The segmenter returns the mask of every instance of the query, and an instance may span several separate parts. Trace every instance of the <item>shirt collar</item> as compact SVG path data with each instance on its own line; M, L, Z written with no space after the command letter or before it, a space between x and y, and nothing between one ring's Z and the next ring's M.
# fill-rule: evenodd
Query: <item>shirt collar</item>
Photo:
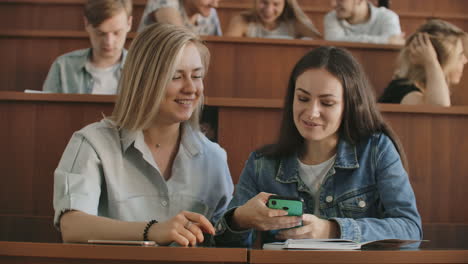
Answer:
M357 158L356 146L350 143L343 139L341 139L338 144L337 149L336 159L333 167L337 168L346 169L354 169L359 168L359 164ZM298 158L297 153L288 157L281 159L276 177L277 180L281 182L286 183L298 182L299 176L298 172L299 168Z
M202 145L202 139L200 133L192 128L192 127L188 122L181 123L182 129L181 147L182 145L192 157L199 153L203 153L201 143ZM121 139L122 152L126 152L129 147L134 144L137 138L141 138L144 143L143 133L141 130L135 131L130 131L126 129L121 129L120 137Z
M86 64L89 60L91 57L92 52L92 48L88 48L83 50L82 51L80 58L81 57L78 63L79 68L82 69L86 69ZM120 63L120 67L119 65L120 70L122 70L128 53L126 49L124 48L123 47Z

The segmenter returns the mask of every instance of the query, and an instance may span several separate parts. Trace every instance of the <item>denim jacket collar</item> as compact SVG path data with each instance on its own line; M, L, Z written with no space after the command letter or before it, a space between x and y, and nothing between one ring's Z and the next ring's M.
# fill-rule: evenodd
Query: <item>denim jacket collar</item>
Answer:
M335 168L348 169L354 169L359 168L359 164L357 158L356 146L351 144L345 140L341 139L338 144L336 158L335 163L331 170ZM286 183L299 182L298 165L298 157L297 153L291 156L281 159L280 162L278 172L275 178L278 182Z

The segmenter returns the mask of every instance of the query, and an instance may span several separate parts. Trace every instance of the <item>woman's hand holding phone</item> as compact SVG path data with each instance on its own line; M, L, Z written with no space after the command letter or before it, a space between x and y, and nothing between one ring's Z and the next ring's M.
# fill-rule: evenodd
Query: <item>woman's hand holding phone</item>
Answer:
M240 230L250 229L253 228L257 230L263 231L280 229L291 228L301 224L301 216L288 216L288 211L276 209L271 209L266 206L268 199L272 194L261 192L246 203L235 210L232 219L233 228Z
M304 214L302 217L303 222L303 226L297 228L284 230L280 231L275 237L280 240L293 239L300 239L311 238L316 239L337 238L340 236L339 231L339 227L337 222L323 219L311 214Z

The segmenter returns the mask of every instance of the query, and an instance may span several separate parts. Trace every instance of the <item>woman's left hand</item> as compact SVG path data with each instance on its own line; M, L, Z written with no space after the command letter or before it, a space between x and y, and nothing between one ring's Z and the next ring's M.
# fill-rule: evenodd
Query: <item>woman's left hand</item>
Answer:
M339 237L339 227L337 222L328 220L321 219L311 214L304 214L302 218L303 222L303 226L286 230L279 231L275 238L282 240L291 239L297 239L312 238L316 239L337 238Z

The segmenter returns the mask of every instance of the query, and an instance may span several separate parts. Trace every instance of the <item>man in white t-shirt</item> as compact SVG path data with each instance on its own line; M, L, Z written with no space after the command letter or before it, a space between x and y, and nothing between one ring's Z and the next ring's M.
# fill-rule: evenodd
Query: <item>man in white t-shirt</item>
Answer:
M127 34L130 31L132 23L132 4L131 0L88 0L85 6L84 17L85 28L88 33L92 47L87 49L79 50L67 53L57 58L52 65L43 86L43 91L55 93L108 94L116 94L118 89L118 84L126 53L124 46Z
M404 35L401 31L399 17L396 13L384 7L377 7L366 0L331 0L334 10L328 13L324 19L324 33L326 40L335 41L358 42L403 45L405 41Z
M186 27L200 35L210 35L221 36L222 34L220 23L216 10L219 0L148 0L139 26L138 31L142 31L144 27L156 22L173 24Z

